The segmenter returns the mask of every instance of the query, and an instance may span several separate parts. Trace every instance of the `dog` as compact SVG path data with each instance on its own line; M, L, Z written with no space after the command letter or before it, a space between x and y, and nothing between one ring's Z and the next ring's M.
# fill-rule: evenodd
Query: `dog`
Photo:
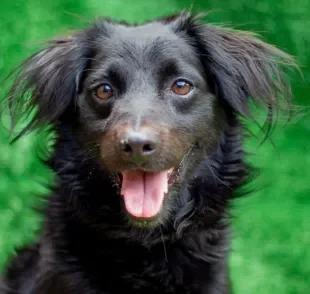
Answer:
M282 51L262 41L252 33L217 27L202 21L202 17L185 11L139 24L130 24L105 18L99 19L86 28L50 41L44 48L24 61L18 69L8 97L14 122L24 115L33 114L29 123L13 141L30 132L48 127L55 133L52 150L44 162L56 174L56 182L49 187L50 193L42 210L44 221L36 241L18 249L16 256L10 258L3 274L1 293L39 294L85 293L89 294L130 292L135 293L179 293L227 294L233 292L228 269L231 237L230 230L232 218L230 210L234 200L252 179L255 169L249 165L243 143L248 133L245 121L257 120L250 104L261 106L267 113L266 125L273 125L276 110L291 104L292 94L282 66L293 64L292 58Z

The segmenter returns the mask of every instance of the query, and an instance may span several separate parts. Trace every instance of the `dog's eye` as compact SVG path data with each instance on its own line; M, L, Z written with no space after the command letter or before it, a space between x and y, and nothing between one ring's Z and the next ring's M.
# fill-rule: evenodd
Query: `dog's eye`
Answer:
M175 94L180 95L185 95L189 93L193 88L193 85L187 81L183 79L179 79L175 81L172 86L171 89Z
M112 87L108 84L104 84L102 85L101 85L95 89L95 95L100 99L104 100L109 98L113 96L113 91Z

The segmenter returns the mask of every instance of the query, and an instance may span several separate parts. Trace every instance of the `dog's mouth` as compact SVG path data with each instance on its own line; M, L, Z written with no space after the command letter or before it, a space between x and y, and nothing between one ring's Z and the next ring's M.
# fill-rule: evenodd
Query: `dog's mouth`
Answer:
M165 198L168 193L169 186L171 186L176 181L178 174L178 169L172 168L171 169L155 172L149 172L142 170L137 170L123 171L120 178L121 182L121 194L124 200L124 204L126 211L129 215L137 220L144 220L142 221L152 220L159 215L163 207Z

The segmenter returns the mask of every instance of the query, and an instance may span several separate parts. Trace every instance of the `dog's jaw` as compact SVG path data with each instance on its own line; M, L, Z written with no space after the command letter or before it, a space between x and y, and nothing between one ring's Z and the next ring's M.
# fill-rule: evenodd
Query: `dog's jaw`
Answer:
M118 190L118 194L122 207L122 212L131 225L135 227L156 227L161 224L164 224L170 216L173 209L173 202L179 191L181 178L191 178L192 167L191 169L186 162L192 161L194 170L197 163L197 157L195 145L192 145L179 161L177 165L168 169L156 170L143 169L142 167L136 166L136 168L131 167L130 169L111 173L111 180Z

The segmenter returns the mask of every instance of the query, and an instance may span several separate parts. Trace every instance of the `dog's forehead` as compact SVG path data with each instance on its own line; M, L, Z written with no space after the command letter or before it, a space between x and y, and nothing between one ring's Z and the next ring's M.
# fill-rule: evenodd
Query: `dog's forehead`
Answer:
M132 55L145 55L143 56L151 55L155 53L160 54L164 54L176 57L185 57L189 60L191 59L195 60L194 49L189 44L184 36L182 36L173 31L172 27L168 24L164 24L159 22L153 22L137 26L129 26L117 24L113 26L109 38L105 40L107 46L108 54L114 53L119 54L123 51L127 52L130 51Z
M114 38L118 36L124 39L131 40L135 40L139 39L140 41L144 40L148 40L160 38L169 38L176 39L177 35L173 31L169 25L158 22L153 22L145 24L135 26L129 25L115 25Z

